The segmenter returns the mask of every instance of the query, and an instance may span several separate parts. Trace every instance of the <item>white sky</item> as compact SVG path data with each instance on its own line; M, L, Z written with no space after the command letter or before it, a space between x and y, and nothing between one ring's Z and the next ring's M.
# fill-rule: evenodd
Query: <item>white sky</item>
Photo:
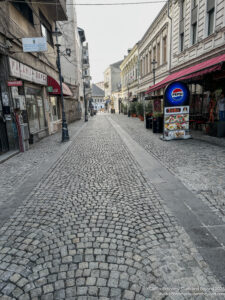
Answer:
M153 4L117 6L76 6L78 26L85 30L86 38L89 45L90 64L92 80L93 83L103 81L103 72L109 65L123 59L127 53L127 49L133 47L137 41L141 39L148 28L165 3L151 3ZM128 2L140 2L144 0L77 0L77 3L95 3Z

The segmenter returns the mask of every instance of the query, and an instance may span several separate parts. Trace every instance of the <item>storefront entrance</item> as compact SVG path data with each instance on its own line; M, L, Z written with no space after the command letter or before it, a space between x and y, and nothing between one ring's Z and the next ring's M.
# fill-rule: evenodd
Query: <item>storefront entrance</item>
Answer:
M9 149L8 138L7 136L6 123L3 111L3 106L1 96L1 89L0 92L0 155L8 151Z
M30 133L32 136L42 131L42 130L45 131L46 127L45 117L44 110L44 106L42 94L42 89L37 87L31 86L25 86L26 107L27 109L28 121L29 125Z

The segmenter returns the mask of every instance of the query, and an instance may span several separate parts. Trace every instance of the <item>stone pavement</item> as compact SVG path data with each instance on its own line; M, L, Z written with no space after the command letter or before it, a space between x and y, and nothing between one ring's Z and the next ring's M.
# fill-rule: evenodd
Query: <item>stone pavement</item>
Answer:
M52 157L59 152L59 150L63 148L63 144L61 142L61 131L55 134L43 139L39 142L31 145L29 151L24 152L17 155L6 161L0 165L0 192L1 196L0 201L0 206L5 203L6 203L9 198L14 195L18 188L22 186L25 181L33 174L34 174L40 169L41 165L45 165L50 159ZM69 125L70 134L71 138L83 124L82 120Z
M123 115L115 115L113 117L124 130L147 151L157 159L173 174L183 182L185 186L196 194L196 196L203 200L221 219L225 221L225 145L224 139L215 138L202 135L198 132L192 131L193 139L182 141L183 140L166 142L159 139L160 134L153 134L151 130L145 129L145 124L137 118L129 118Z
M72 142L64 153L49 170L15 212L4 224L0 231L0 299L38 300L65 299L98 299L102 300L111 299L143 300L148 299L225 299L223 287L217 280L183 228L179 226L175 218L162 200L154 186L145 177L142 169L109 121L107 116L102 115L91 119ZM22 185L26 186L25 179Z

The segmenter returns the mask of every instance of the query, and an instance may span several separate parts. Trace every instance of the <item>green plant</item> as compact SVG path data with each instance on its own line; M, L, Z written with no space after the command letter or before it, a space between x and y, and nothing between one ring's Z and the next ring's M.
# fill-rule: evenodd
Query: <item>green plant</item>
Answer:
M163 114L160 112L154 112L153 115L154 118L163 117Z
M151 101L147 101L149 102L145 104L145 113L146 115L154 113L153 112L153 102Z
M144 105L140 102L138 102L137 105L137 112L138 116L144 116Z
M134 102L133 101L130 105L130 113L132 114L136 114L136 103Z

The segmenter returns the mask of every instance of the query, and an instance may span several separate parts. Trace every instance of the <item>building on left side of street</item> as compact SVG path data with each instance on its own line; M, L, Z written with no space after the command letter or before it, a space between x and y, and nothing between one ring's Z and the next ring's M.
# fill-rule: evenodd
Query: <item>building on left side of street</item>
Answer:
M59 97L57 95L54 105L50 105L51 101L48 86L48 77L54 78L56 82L59 77L56 62L56 51L54 45L54 39L51 33L55 30L55 21L62 21L67 19L66 10L66 0L59 1L55 6L52 2L50 10L49 4L44 1L40 1L37 3L23 0L18 2L1 2L0 7L0 59L1 75L0 79L1 93L0 117L1 121L0 132L0 152L18 148L22 151L26 150L29 146L28 142L33 143L49 134L49 125L52 115L60 122L61 116L61 105ZM47 43L47 51L43 52L23 52L22 38L42 37L46 39Z
M82 70L82 78L83 96L82 100L83 98L82 112L82 116L85 117L85 110L87 113L91 104L91 81L90 70L89 53L88 42L84 43L86 40L85 32L83 28L78 27L78 31L82 48L81 62Z
M68 20L64 21L58 22L58 26L62 33L61 58L61 63L63 82L70 88L71 94L64 97L66 118L68 123L81 119L81 108L82 106L80 96L83 96L83 90L79 88L83 85L81 73L82 69L82 46L79 35L78 31L76 10L75 6L75 1L73 0L71 1L73 2L67 3L67 14ZM74 4L72 7L71 4Z

